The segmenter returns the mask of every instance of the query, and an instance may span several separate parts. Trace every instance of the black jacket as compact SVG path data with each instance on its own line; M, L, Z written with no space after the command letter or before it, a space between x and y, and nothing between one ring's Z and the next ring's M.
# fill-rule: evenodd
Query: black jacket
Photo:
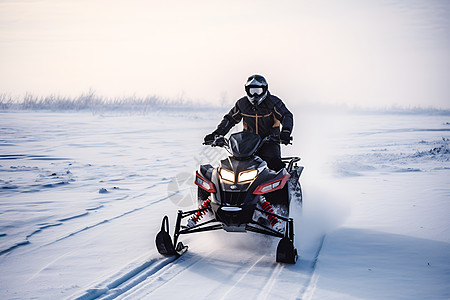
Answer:
M229 113L225 115L223 119L216 129L215 133L222 135L225 135L231 128L242 120L243 120L243 129L258 134L263 138L271 134L279 136L280 132L280 123L282 126L282 130L287 130L291 134L293 127L293 114L287 109L282 100L268 92L267 96L262 103L256 106L252 105L246 97L239 99Z

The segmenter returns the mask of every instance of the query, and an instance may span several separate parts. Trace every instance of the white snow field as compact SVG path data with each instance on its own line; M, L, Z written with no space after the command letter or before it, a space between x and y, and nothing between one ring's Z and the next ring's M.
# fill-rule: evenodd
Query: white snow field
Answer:
M160 256L156 251L154 241L164 215L169 215L172 230L177 210L194 208L192 175L200 163L216 162L227 152L201 145L204 135L213 130L227 109L196 111L188 108L139 114L116 113L0 111L0 299L362 299L450 299L450 115L317 113L294 108L295 121L294 145L281 148L285 156L300 155L305 169L301 178L304 197L303 209L292 207L292 216L295 221L295 242L301 256L295 265L275 263L275 251L278 240L253 233L228 233L221 231L180 236L180 240L190 248L181 258Z

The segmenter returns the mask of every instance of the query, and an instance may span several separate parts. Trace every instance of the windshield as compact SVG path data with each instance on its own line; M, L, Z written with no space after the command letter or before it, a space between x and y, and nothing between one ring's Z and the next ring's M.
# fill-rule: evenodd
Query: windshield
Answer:
M239 158L246 158L252 156L258 148L261 142L261 137L258 135L247 131L243 131L238 133L232 134L229 139L231 150L234 157Z

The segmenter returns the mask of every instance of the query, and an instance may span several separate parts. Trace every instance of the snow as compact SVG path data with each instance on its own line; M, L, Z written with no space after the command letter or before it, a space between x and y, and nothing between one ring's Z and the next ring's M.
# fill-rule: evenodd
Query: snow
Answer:
M162 257L156 251L154 241L164 215L169 215L172 229L177 210L194 207L192 174L200 163L213 163L226 154L223 150L201 146L202 137L214 128L226 109L190 110L187 115L183 110L162 110L140 114L121 112L94 114L87 112L59 112L3 111L0 116L0 299L188 299L232 299L236 297L254 299L450 299L450 179L449 116L423 114L378 114L310 111L293 109L296 117L294 145L282 149L285 156L300 155L305 169L301 178L304 196L304 208L293 207L296 245L301 254L296 265L276 264L275 259L276 239L250 233L227 233L222 231L182 236L182 240L190 249L179 259Z

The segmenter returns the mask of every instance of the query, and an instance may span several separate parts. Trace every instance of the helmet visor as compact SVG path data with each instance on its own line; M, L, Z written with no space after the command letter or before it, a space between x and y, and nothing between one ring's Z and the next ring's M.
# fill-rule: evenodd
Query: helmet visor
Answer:
M263 88L261 87L250 87L249 90L249 95L253 97L255 96L259 96L263 94Z

